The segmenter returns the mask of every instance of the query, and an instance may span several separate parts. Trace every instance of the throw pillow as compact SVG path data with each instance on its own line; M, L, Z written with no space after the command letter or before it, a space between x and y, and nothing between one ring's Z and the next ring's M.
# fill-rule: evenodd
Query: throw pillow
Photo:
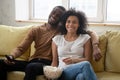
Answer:
M105 67L106 65L105 70L107 71L116 72L120 72L120 61L119 63L120 59L120 31L107 31L107 34L106 32L108 39L107 50L106 55L106 59L105 62L106 64Z
M4 58L5 55L9 55L12 50L17 47L26 35L28 31L31 27L32 26L21 27L17 27L4 25L0 25L0 57L3 58ZM19 56L21 57L16 59L23 60L27 60L30 55L30 49L29 49L21 56Z
M99 49L100 47L102 57L99 61L95 61L93 58L91 61L91 63L95 72L100 72L104 71L104 63L105 65L104 60L106 51L107 39L105 34L103 34L99 36Z

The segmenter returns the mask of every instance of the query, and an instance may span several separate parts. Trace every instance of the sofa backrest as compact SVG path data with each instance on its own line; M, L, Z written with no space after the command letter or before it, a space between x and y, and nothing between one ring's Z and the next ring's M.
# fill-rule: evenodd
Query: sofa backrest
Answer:
M3 57L7 54L10 54L11 51L18 46L23 39L26 35L28 31L29 29L30 31L31 26L17 27L2 25L0 25L0 58L5 58ZM28 58L30 55L30 49L29 49L23 54L25 55L19 56L21 57L16 59L23 60L28 60Z
M120 72L120 62L119 64L120 58L120 31L115 31L111 30L113 31L105 31L107 32L99 36L99 47L101 50L102 55L102 59L101 60L97 62L92 59L91 60L92 65L96 73L97 72L105 71L116 72ZM0 25L0 58L5 58L3 57L7 54L11 54L9 53L15 48L16 48L26 35L28 31L29 30L30 30L32 26L15 27L11 26ZM16 59L23 60L28 60L29 57L33 54L35 49L34 48L34 42L31 47L32 48L30 48L19 58Z

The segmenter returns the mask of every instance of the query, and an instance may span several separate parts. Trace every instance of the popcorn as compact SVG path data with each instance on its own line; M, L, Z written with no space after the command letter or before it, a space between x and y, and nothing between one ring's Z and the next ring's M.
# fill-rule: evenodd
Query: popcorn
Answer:
M48 79L56 79L60 77L62 73L63 70L61 68L50 66L46 66L43 68L44 74Z

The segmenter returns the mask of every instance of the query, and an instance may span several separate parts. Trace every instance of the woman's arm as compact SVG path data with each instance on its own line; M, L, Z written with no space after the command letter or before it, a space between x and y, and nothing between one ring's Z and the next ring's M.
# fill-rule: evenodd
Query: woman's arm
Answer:
M91 57L91 44L90 39L85 43L84 48L84 57L82 58L72 58L72 63L75 63L83 61L89 61Z
M57 50L57 46L52 40L52 61L51 66L58 66L58 54Z

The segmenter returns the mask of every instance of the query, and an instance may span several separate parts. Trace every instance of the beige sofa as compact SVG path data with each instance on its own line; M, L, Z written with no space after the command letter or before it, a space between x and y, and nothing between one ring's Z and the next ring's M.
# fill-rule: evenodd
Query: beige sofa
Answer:
M102 52L102 56L103 56L101 60L97 62L95 62L92 58L91 61L92 65L98 77L98 80L120 80L120 57L119 59L120 55L120 42L119 44L120 38L120 31L107 31L102 35L100 35L100 42L99 46ZM4 57L5 54L9 54L23 39L27 33L28 31L29 29L30 31L31 26L15 27L10 26L0 25L0 59L4 58ZM12 71L14 72L9 72L8 75L8 80L23 80L24 74L26 73L18 71ZM28 58L32 55L34 50L33 45L19 58L16 59L23 60L28 60ZM37 76L37 80L46 80L44 76L43 75L41 76Z
M21 42L26 35L28 31L29 30L31 30L29 29L33 27L31 26L27 26L17 27L2 25L0 25L0 59L5 58L3 57L7 54L9 55L10 52ZM23 80L23 78L25 74L24 72L16 71L12 71L14 72L9 72L8 75L8 80ZM28 60L28 58L32 55L34 50L33 46L31 46L24 54L25 55L23 55L19 58L16 59L20 60ZM38 75L37 80L46 80L44 76L42 75L43 76L39 76Z

